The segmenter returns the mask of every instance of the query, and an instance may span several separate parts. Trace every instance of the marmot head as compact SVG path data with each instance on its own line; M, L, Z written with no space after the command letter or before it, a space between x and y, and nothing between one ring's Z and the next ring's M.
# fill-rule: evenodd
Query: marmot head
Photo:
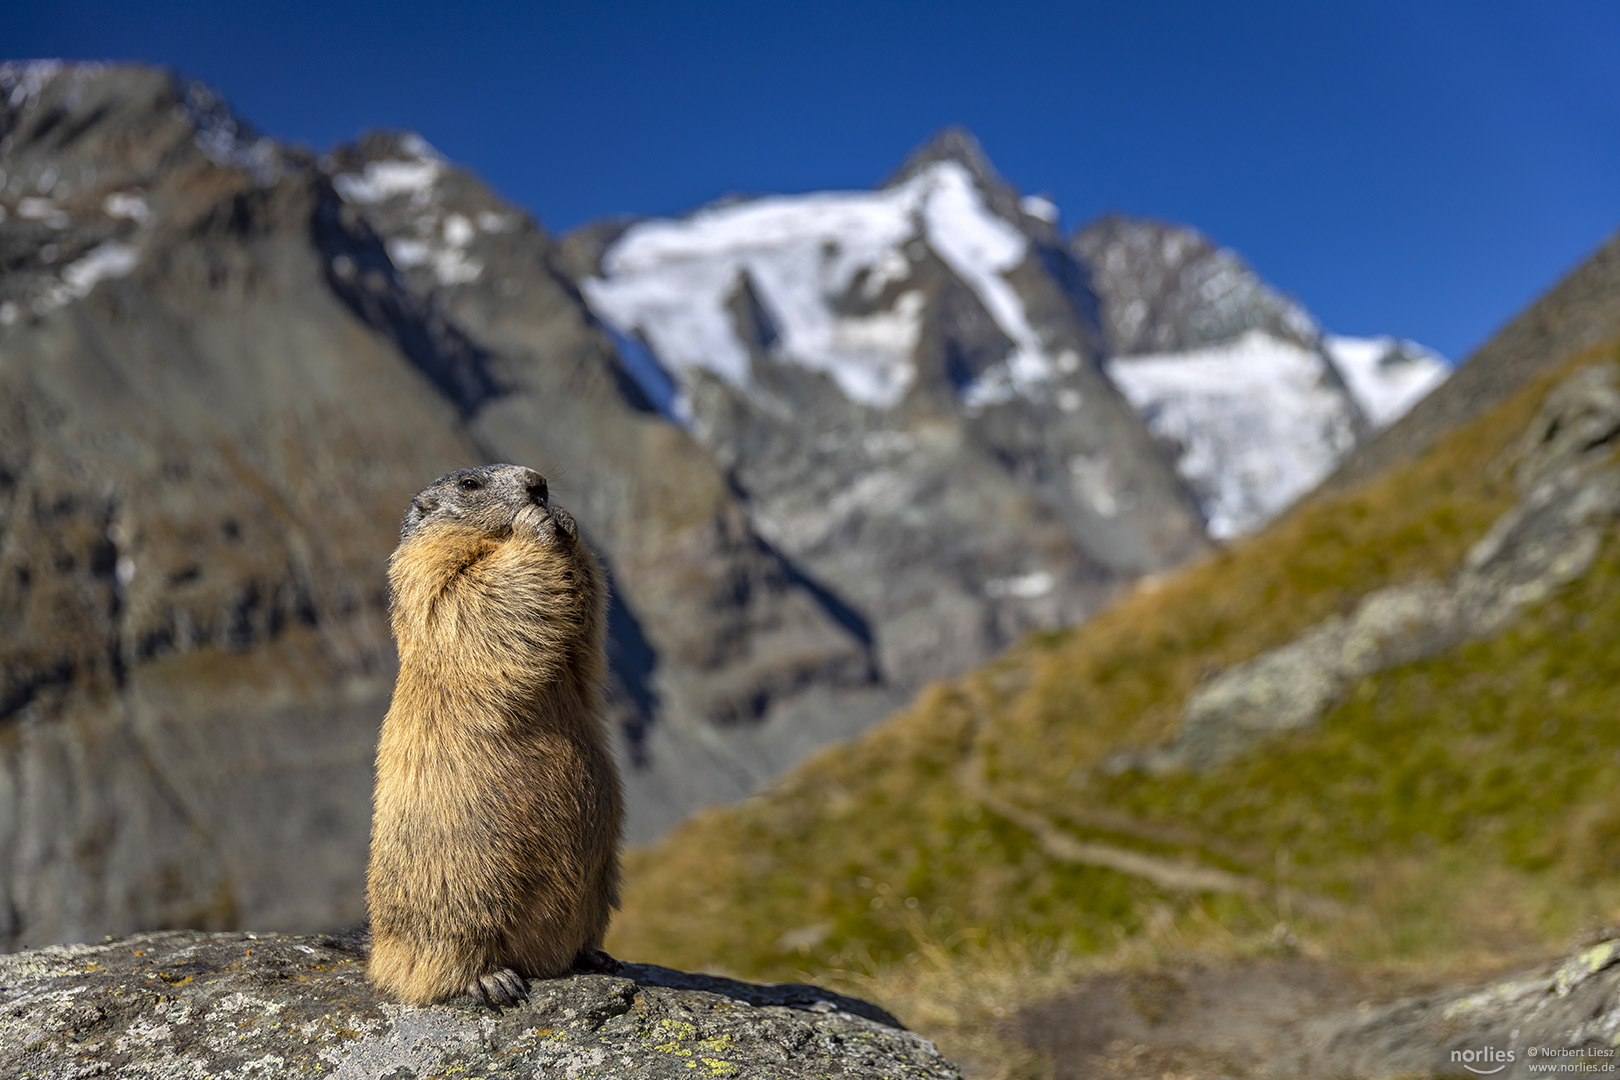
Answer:
M455 471L437 479L414 497L401 525L400 538L402 544L427 523L444 523L494 537L509 535L520 516L538 521L551 516L547 482L541 474L526 467L508 464L494 464ZM557 518L567 518L560 511Z

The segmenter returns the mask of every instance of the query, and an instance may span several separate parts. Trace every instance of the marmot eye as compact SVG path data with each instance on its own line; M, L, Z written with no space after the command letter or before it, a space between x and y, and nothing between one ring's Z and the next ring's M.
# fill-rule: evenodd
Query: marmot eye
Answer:
M481 480L472 477L468 477L461 480L459 485L463 491L475 491L480 489L483 485Z

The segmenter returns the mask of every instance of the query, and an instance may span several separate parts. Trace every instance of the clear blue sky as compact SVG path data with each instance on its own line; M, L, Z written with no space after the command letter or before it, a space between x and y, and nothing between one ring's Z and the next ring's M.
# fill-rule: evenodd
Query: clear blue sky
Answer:
M1322 2L917 3L894 0L805 3L372 3L18 2L0 19L0 56L131 59L166 64L211 83L265 133L322 149L370 127L414 128L558 232L604 214L677 214L723 194L872 186L938 127L965 123L1015 186L1055 197L1070 228L1108 209L1189 222L1243 253L1271 282L1299 297L1334 331L1400 333L1459 358L1620 225L1620 2L1381 0Z

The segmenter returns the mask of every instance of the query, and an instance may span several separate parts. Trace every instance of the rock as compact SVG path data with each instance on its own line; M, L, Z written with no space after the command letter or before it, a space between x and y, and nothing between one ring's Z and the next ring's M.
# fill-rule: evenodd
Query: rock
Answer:
M1447 986L1411 970L1366 970L1302 958L1181 959L1177 963L1097 973L1048 1000L1024 1007L1003 1029L1014 1040L1048 1057L1056 1080L1135 1076L1216 1077L1253 1080L1329 1077L1358 1080L1404 1077L1611 1075L1617 1066L1616 1038L1620 1035L1620 938L1592 942L1561 961L1475 986Z
M1202 769L1223 761L1269 735L1310 725L1336 703L1356 680L1396 665L1434 656L1467 640L1500 632L1530 606L1586 573L1595 559L1605 533L1620 516L1620 468L1609 463L1620 429L1620 365L1603 363L1581 370L1551 390L1518 449L1518 501L1467 554L1463 564L1448 582L1392 586L1367 595L1350 616L1329 618L1286 645L1222 672L1191 694L1184 708L1181 733L1166 749L1114 762L1115 768L1138 764L1154 772L1184 767Z
M678 1077L860 1077L957 1078L960 1074L932 1046L873 1005L804 985L762 986L646 965L625 964L617 974L581 974L531 983L528 1002L498 1013L465 999L420 1009L379 999L364 978L365 957L343 938L174 931L139 935L95 945L59 946L0 957L0 1072L9 1077L54 1080L99 1076L168 1078L194 1075L226 1080L270 1076L390 1078L466 1075L493 1078Z
M1462 990L1428 994L1364 1012L1327 1016L1313 1023L1316 1047L1304 1074L1361 1077L1404 1075L1491 1075L1507 1080L1564 1073L1607 1075L1620 1068L1616 1047L1620 1040L1620 939L1611 938L1586 946L1556 965Z

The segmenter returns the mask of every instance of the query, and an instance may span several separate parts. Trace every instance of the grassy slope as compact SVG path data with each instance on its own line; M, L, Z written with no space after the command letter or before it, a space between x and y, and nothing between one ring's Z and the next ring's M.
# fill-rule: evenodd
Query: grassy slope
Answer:
M1123 602L1079 630L1031 639L980 670L926 692L914 706L857 741L822 754L760 798L695 818L660 846L630 858L626 904L608 947L618 955L752 976L850 982L929 1028L973 1023L972 1011L938 1006L971 973L981 1006L997 995L1024 996L1103 957L1147 958L1168 948L1223 952L1294 948L1345 961L1426 965L1474 962L1562 944L1581 921L1616 915L1620 862L1620 545L1610 545L1593 572L1497 638L1367 680L1317 728L1284 738L1206 775L1154 778L1100 768L1112 753L1170 736L1187 692L1213 670L1278 645L1381 585L1445 575L1513 500L1509 456L1549 384L1584 362L1620 355L1620 342L1572 358L1410 463L1343 497L1306 505L1270 530ZM1161 888L1140 877L1064 859L1026 828L1031 811L1067 837L1225 870L1253 882L1250 892L1192 893Z

